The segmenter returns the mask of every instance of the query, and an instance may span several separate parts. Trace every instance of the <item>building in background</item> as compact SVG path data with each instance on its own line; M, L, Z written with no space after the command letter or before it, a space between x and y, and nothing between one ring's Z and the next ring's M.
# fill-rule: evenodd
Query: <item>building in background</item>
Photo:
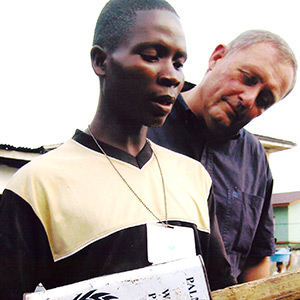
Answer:
M296 146L296 143L289 141L278 139L273 138L260 135L256 134L254 134L259 140L263 146L266 152L268 159L270 158L270 154L272 153L290 149Z
M275 220L275 236L277 240L277 245L284 247L284 246L288 246L294 249L300 249L300 195L300 191L294 191L296 192L278 193L272 195L272 202Z
M20 168L30 161L34 158L39 156L57 147L59 145L43 146L34 149L30 148L20 147L16 147L8 145L0 144L0 200L4 189L10 179L16 172Z

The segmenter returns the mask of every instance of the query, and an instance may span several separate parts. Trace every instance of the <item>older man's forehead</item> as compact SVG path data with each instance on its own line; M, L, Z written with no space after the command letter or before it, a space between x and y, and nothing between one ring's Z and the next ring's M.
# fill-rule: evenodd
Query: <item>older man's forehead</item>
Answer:
M260 43L242 50L239 53L242 66L250 70L258 77L260 81L268 87L275 94L276 101L282 99L290 89L293 81L294 75L294 70L292 64L287 61L282 59L282 57L279 52L272 44L268 43Z

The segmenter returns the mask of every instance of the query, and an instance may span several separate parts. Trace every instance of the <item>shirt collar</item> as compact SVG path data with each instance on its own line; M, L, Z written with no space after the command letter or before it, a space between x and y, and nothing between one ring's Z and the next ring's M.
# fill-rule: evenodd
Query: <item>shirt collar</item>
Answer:
M152 150L149 144L147 142L138 155L135 157L124 151L107 144L101 141L97 140L100 145L108 156L112 157L130 164L141 169L152 157ZM77 129L73 137L73 140L88 148L92 150L103 154L94 141L91 136L78 129Z

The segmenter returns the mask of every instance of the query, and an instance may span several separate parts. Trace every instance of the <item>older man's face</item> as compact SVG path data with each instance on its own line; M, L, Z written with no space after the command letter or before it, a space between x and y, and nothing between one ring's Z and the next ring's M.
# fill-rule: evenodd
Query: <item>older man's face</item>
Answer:
M201 113L210 131L214 133L232 133L237 131L285 96L291 87L294 75L293 68L291 64L282 61L278 55L277 51L270 43L260 43L241 51L221 57L216 57L215 60L210 61L210 70L207 74L203 82L201 97Z

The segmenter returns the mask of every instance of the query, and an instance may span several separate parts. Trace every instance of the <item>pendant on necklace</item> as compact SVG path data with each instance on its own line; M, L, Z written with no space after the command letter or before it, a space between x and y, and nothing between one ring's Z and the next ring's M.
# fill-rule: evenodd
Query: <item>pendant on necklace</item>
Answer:
M147 229L148 261L155 264L167 262L194 256L196 255L195 240L194 233L193 229L188 227L174 226L166 226L165 224L155 223L147 223Z

